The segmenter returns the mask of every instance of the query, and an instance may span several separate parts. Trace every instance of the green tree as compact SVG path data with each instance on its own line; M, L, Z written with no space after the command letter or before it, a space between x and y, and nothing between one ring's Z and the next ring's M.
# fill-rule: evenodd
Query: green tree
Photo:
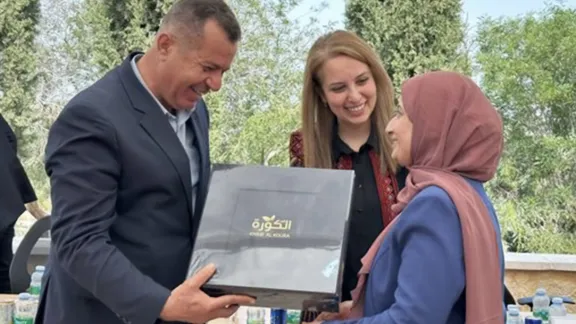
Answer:
M149 45L160 23L162 17L174 1L170 0L159 1L153 0L131 0L125 1L103 0L84 0L77 3L76 13L71 20L74 36L68 44L68 53L77 61L85 62L90 64L85 68L89 71L96 70L95 76L100 76L117 65L133 50L143 50Z
M485 19L478 25L478 38L479 52L477 60L481 70L484 89L501 108L508 124L516 131L510 135L521 134L555 135L564 137L576 134L576 112L573 108L576 98L576 54L572 51L576 43L576 10L555 5L548 7L541 12L531 14L521 18L505 19Z
M573 108L576 101L576 53L572 50L576 45L576 10L552 4L542 11L516 18L483 19L478 26L477 42L479 51L476 57L482 88L500 110L505 122L506 140L506 151L496 180L490 184L490 189L499 200L498 206L503 228L503 234L511 250L523 252L543 252L576 253L576 176L576 112Z
M35 43L36 30L40 14L39 0L14 0L12 1L3 1L0 7L0 111L14 129L19 141L19 153L23 156L29 156L29 145L36 138L35 123L39 114L34 111L36 88L39 74L37 68L37 47Z
M235 10L244 32L244 38L233 66L225 78L225 85L221 91L208 97L208 101L212 116L212 157L215 162L229 162L277 165L287 165L289 160L288 153L289 134L299 126L299 106L305 57L316 37L331 26L319 26L315 17L318 12L324 8L324 4L311 8L308 14L312 18L306 23L299 22L290 18L290 13L300 5L301 1L286 1L230 0L230 4Z
M465 42L465 27L461 18L462 6L461 0L419 0L415 1L397 0L347 0L346 5L346 26L374 46L386 66L388 73L397 87L406 79L416 74L431 70L446 69L459 71L470 74L470 63Z

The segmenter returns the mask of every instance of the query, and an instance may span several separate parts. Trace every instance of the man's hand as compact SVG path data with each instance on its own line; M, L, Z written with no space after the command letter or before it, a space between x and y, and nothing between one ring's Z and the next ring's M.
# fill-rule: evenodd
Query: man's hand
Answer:
M210 297L200 290L201 286L209 280L216 271L216 267L212 264L205 267L195 275L173 290L164 307L160 315L161 319L165 321L175 321L191 323L204 323L217 318L225 318L229 317L235 313L240 305L250 305L255 303L255 299L247 296L227 295L215 298Z
M42 209L38 203L38 201L34 201L27 204L25 204L25 206L27 210L32 216L38 220L39 219L48 216L48 213Z
M339 304L339 313L331 313L323 312L319 314L313 322L306 322L302 324L319 324L323 322L323 321L344 320L348 319L351 311L352 305L352 301L346 301Z

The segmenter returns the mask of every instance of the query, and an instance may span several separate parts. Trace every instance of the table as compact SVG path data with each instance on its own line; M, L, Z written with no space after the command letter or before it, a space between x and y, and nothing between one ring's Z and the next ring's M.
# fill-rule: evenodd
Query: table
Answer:
M17 299L18 295L16 294L0 294L0 300L4 301L8 300L12 300L12 301Z

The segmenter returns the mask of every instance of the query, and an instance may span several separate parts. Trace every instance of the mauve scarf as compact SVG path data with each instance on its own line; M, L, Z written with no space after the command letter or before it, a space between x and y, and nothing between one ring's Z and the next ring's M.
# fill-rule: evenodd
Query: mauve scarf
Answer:
M394 213L399 214L417 193L428 186L437 186L445 190L454 202L460 219L462 229L466 278L466 324L491 323L503 324L503 287L498 244L499 240L489 212L479 195L466 181L464 177L484 182L492 179L496 172L503 146L503 132L501 118L479 87L468 77L452 72L430 72L409 79L402 86L402 101L405 112L413 124L410 173L406 182L406 187L398 194L398 203L392 206ZM355 318L362 317L365 289L364 285L373 260L386 235L395 224L400 215L380 234L363 259L357 287L352 293L354 300L350 317Z

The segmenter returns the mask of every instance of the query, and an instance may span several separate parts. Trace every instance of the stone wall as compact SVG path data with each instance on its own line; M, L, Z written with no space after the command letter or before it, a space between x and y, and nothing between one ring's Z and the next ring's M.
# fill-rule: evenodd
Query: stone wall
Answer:
M546 289L549 295L560 296L568 296L576 301L576 255L525 254L513 253L507 253L506 258L506 285L516 299L534 295L536 289L541 287ZM570 313L576 313L576 305L566 305ZM528 311L528 308L523 308L522 311Z

